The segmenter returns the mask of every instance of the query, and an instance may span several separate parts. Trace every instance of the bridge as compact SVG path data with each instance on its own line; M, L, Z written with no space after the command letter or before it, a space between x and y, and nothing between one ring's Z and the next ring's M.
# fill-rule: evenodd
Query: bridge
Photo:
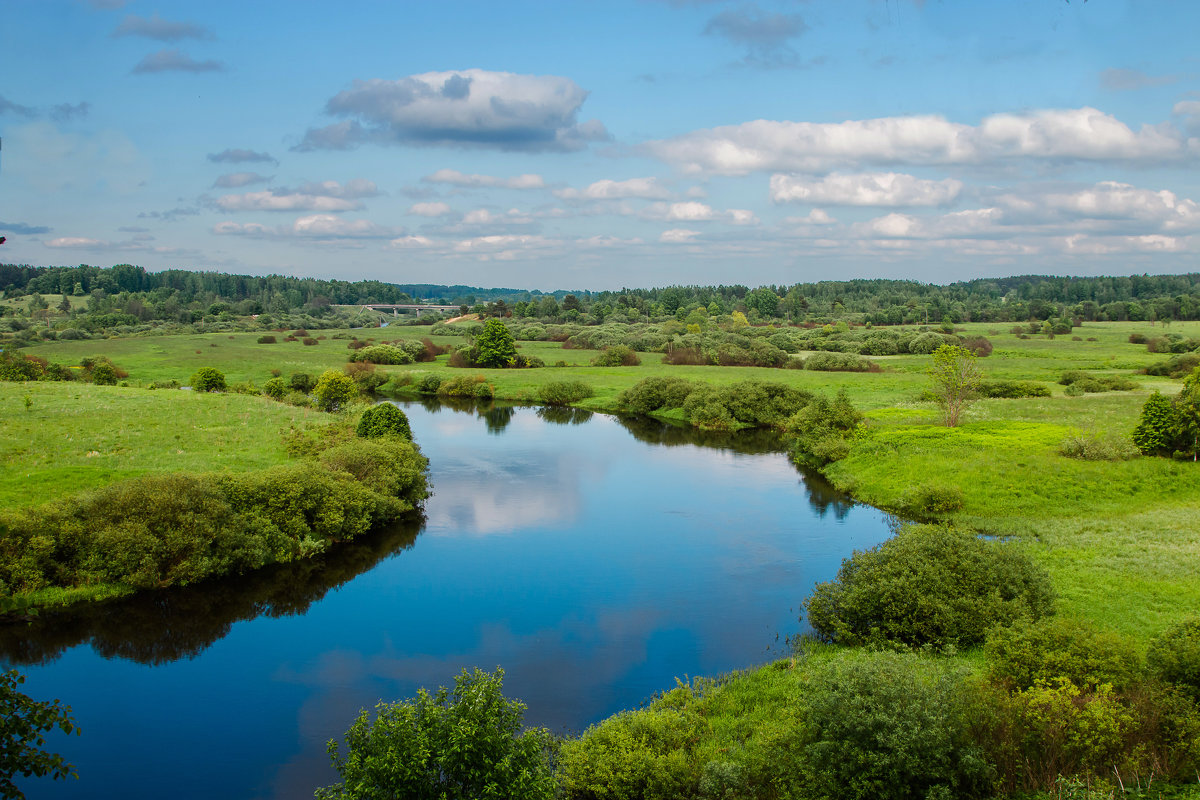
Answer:
M402 304L364 304L361 309L382 312L390 311L395 316L404 313L412 312L418 315L424 311L432 311L441 313L448 312L459 312L460 305Z

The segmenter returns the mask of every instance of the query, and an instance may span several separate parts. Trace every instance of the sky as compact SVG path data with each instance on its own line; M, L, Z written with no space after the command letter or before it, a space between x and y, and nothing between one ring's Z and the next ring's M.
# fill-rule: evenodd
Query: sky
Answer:
M551 290L710 284L759 285L879 277L938 283L1021 274L1081 275L1198 272L1200 247L1200 3L1190 0L598 0L485 2L5 0L0 49L0 262L57 265L132 263L146 267Z

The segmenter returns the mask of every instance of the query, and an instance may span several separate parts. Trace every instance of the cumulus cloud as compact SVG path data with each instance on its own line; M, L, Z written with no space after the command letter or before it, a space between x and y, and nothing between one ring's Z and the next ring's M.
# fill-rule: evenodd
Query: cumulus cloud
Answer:
M236 173L230 173L219 176L214 182L213 186L217 188L238 188L259 183L265 183L272 179L268 176L264 176L253 172L238 172Z
M709 20L704 30L704 34L715 35L747 48L744 64L769 67L784 66L795 66L798 62L798 55L788 42L806 31L807 27L799 14L767 13L755 3L751 2L734 9L728 9L717 14Z
M1074 219L1111 220L1125 220L1146 223L1166 232L1184 230L1200 230L1200 205L1191 199L1181 198L1167 190L1151 190L1117 182L1102 182L1092 187L1074 192L1048 193L1036 200L1034 213L1044 219L1044 210L1062 213Z
M455 242L450 249L454 254L472 256L483 261L497 260L502 261L511 261L538 251L556 250L561 248L561 242L538 235L528 234L504 234L473 237Z
M663 243L689 243L702 233L700 231L680 228L664 230L658 240Z
M527 190L545 188L545 182L541 175L533 174L524 174L508 178L477 174L466 174L450 169L442 169L422 178L422 182L437 183L442 183L464 188L501 188Z
M473 147L520 151L573 151L609 137L602 124L594 120L580 123L575 119L588 93L568 78L469 69L455 72L432 72L391 80L359 80L326 102L326 113L344 120L325 127L310 129L294 149L302 151L318 149L350 149L365 143Z
M427 237L419 235L412 235L408 236L400 237L389 242L389 245L398 249L423 249L432 247L435 243Z
M643 219L679 222L724 222L736 225L756 224L758 220L752 211L739 209L718 210L707 204L696 201L687 201L672 203L657 202L636 213Z
M213 227L213 233L220 235L243 236L253 238L310 238L333 239L362 239L391 238L402 236L405 232L402 228L379 225L367 220L348 220L328 214L315 214L297 218L290 226L271 227L258 223L238 223L224 220Z
M354 179L343 185L335 181L308 182L295 189L286 188L225 195L216 199L215 204L220 210L228 212L249 211L305 211L338 212L363 209L360 198L377 196L379 192L374 182L364 179Z
M150 18L144 18L134 14L129 15L111 32L111 37L136 36L169 42L190 38L199 39L213 39L213 34L209 29L193 23L168 21L155 13Z
M939 206L951 204L959 195L964 184L956 179L926 180L905 174L886 172L887 173L831 174L820 179L780 174L773 175L770 180L770 199L776 203L797 203L831 205L899 207L918 206Z
M670 192L653 177L617 181L606 179L594 182L581 190L572 188L557 190L553 194L563 199L605 200L638 198L647 199L662 199L670 196Z
M215 163L248 163L257 162L278 164L277 160L268 153L255 151L247 149L232 148L216 153L211 153L206 156L208 160Z
M84 237L61 237L43 242L44 246L54 249L68 249L85 250L95 252L138 252L168 255L195 255L197 251L151 244L153 237L147 236L136 236L131 239L123 241L113 241Z
M190 56L176 49L164 49L146 56L131 70L135 74L149 74L172 71L179 71L196 73L218 71L222 71L226 68L223 63L213 60L197 61Z
M435 217L448 215L452 213L450 206L443 202L425 202L415 204L409 208L408 213L413 215L429 217Z
M696 131L677 137L645 143L642 148L646 153L689 171L736 175L759 171L820 173L851 164L967 165L1004 162L1018 159L1156 164L1192 159L1200 153L1200 143L1186 140L1169 122L1154 126L1145 125L1135 131L1111 115L1087 107L1078 109L1053 109L1020 114L996 114L985 118L976 126L952 122L935 115L896 117L828 123L759 120L736 125Z

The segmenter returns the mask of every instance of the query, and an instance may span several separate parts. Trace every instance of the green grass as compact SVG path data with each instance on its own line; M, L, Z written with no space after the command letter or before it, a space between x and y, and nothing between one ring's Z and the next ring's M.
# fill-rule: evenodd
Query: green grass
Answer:
M0 507L27 507L123 479L154 472L231 470L238 471L264 468L286 461L280 430L292 425L321 424L329 415L278 403L259 397L229 394L201 394L177 390L153 390L46 382L20 383L0 382L0 461L6 466L0 473Z

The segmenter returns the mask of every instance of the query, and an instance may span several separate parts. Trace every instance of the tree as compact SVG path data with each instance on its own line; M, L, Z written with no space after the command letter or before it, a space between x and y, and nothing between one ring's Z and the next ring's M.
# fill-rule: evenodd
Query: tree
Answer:
M358 387L354 380L344 373L336 370L326 370L319 378L313 390L313 394L319 408L325 411L337 411L358 394Z
M478 352L476 361L479 366L488 367L509 367L516 361L517 356L514 336L499 319L489 319L485 324L482 331L476 338L474 344Z
M226 380L224 374L212 367L201 367L190 377L190 384L193 390L199 392L221 392L226 390Z
M385 402L374 406L364 412L356 429L356 435L363 438L373 438L382 436L395 435L411 441L412 435L407 417L401 409L390 403Z
M462 670L452 691L442 686L433 696L421 688L417 697L403 703L379 703L373 721L364 709L345 735L346 753L343 758L336 740L329 741L327 750L342 782L317 790L317 800L403 797L412 800L548 800L556 795L555 779L551 770L552 736L544 727L521 731L525 706L518 701L508 701L502 694L503 669L491 673Z
M64 779L69 776L78 777L73 768L62 756L44 751L45 740L44 733L57 728L68 734L79 732L70 716L70 707L60 705L59 701L45 702L35 701L15 688L25 680L15 669L0 674L0 799L25 798L12 779L19 774L24 777L50 775L54 779Z
M943 344L932 353L933 365L928 371L933 383L931 391L942 410L944 425L955 428L959 423L961 415L975 398L982 378L975 355L961 346Z
M581 312L583 311L582 305L577 297L573 294L567 294L564 298L561 306L564 311L568 311L573 310Z

